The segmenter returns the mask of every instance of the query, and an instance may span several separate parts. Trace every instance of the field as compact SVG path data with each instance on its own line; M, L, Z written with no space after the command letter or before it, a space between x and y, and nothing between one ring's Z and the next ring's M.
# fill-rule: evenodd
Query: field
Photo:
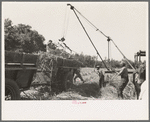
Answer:
M122 78L118 77L114 78L113 81L110 80L111 78L114 74L105 74L105 80L110 81L105 85L107 86L100 89L99 86L99 77L95 70L93 69L95 68L82 68L81 70L81 74L85 82L84 83L79 79L77 77L76 83L75 81L72 87L66 91L60 92L54 92L52 91L50 86L43 85L41 86L35 87L31 87L30 90L26 91L23 93L21 93L21 97L22 99L33 100L94 100L98 99L103 100L121 100L121 98L118 98L117 90L119 85L120 85L120 79ZM132 81L132 76L133 75L129 74L129 82L127 86L124 91L124 99L127 100L132 100L136 99L136 95L134 89L134 87L131 81ZM104 68L103 70L105 70ZM42 80L42 77L41 78Z

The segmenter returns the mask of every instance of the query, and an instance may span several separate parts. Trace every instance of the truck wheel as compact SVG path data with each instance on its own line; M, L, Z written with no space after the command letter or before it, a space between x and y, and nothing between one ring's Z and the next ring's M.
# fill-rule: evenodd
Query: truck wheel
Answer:
M10 79L5 79L5 100L19 100L20 98L20 91L18 86L16 82Z
M73 83L73 76L71 72L70 72L66 74L64 80L64 89L65 91L72 87Z

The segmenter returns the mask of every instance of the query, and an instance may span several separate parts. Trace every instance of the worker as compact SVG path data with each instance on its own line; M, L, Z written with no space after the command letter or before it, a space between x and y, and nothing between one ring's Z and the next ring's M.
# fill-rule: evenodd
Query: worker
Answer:
M137 94L137 99L142 99L142 97L144 93L145 92L146 94L145 90L146 92L146 85L145 84L147 83L143 83L146 81L146 68L145 64L141 64L139 67L137 75L138 75L138 78L136 82L134 83Z
M55 50L56 49L56 45L51 41L53 40L49 40L48 44L48 48L51 50Z
M100 71L100 66L98 65L96 66L97 70L97 74L99 75L99 86L100 88L104 87L104 73L103 73L101 69Z
M82 77L80 73L80 69L78 68L79 69L74 69L74 73L72 73L77 75L74 77L74 78L75 83L77 78L78 78L82 79L80 80L84 82L83 83L85 82Z
M139 70L139 78L138 83L141 84L145 81L146 77L146 63L145 65L144 63L140 65Z
M125 88L126 87L129 80L128 77L128 71L126 65L126 63L125 62L121 62L122 69L120 71L117 75L119 76L120 74L121 78L121 85L119 86L118 93L118 97L121 97L123 100L123 92Z
M139 76L139 65L137 63L135 66L135 71L133 73L133 83L135 87L135 91L137 96L137 99L139 99L140 89L140 84L138 84Z
M146 79L146 72L145 74L146 70L146 66L145 68L146 64L142 64L138 67L136 67L136 69L134 73L133 74L133 84L134 84L137 97L138 100L140 95L141 90L141 86L142 84Z

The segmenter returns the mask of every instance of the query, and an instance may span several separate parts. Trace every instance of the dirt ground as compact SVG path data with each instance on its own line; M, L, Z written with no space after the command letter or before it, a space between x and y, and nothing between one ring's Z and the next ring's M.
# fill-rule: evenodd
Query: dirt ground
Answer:
M31 87L30 90L25 91L24 94L22 91L21 96L22 100L93 100L97 99L104 100L121 100L121 98L118 98L117 90L119 85L120 85L120 77L115 78L114 80L107 83L106 85L107 86L100 89L99 86L99 77L95 70L93 69L95 68L82 68L81 70L81 74L85 82L84 83L79 79L77 77L76 83L75 81L72 87L66 91L60 92L54 92L52 91L50 86L46 86L46 85L35 87ZM134 87L131 81L132 81L132 76L133 75L129 74L129 82L127 86L124 91L124 100L132 100L136 99L136 95L134 89ZM111 78L114 74L105 74L105 81L107 77L108 78L107 80ZM44 78L39 78L42 79Z

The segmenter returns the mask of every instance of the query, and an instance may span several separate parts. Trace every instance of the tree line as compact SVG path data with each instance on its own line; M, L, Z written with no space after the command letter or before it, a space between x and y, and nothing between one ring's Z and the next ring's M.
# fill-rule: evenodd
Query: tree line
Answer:
M5 19L4 24L4 30L5 36L4 34L5 42L5 50L14 51L19 51L29 53L37 52L41 50L41 51L45 51L47 46L42 43L45 41L45 38L35 30L32 30L32 27L28 25L20 24L16 25L12 25L12 21L9 19Z
M39 34L36 30L32 30L32 27L29 25L22 24L14 25L10 19L5 19L4 24L4 30L5 46L5 50L18 52L33 53L37 53L41 51L44 52L46 52L46 44L44 44L45 39L43 35ZM103 68L105 67L101 60L99 61L97 56L84 55L83 53L79 54L77 53L73 54L71 53L67 53L65 50L61 49L55 44L50 40L48 46L50 49L50 53L61 56L64 58L73 58L83 63L83 66L90 67L96 67L94 66L99 65ZM104 61L108 67L110 65L114 68L120 68L120 61L115 60L113 59L110 61L109 62L106 58ZM130 61L130 62L133 66L135 65L134 62ZM126 61L128 67L131 68L128 64Z

